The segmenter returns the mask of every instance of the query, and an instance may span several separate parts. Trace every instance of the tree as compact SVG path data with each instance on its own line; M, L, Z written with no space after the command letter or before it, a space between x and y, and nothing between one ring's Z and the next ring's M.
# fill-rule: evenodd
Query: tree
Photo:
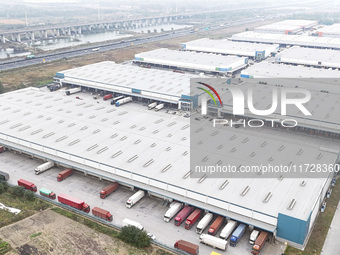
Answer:
M29 201L33 201L35 199L34 194L32 191L27 190L24 192L24 196L25 200Z
M139 229L134 226L124 226L119 234L119 238L124 241L135 246L139 248L142 248L150 246L150 239L147 235L146 231L143 231Z
M13 195L18 197L22 197L24 194L24 188L21 186L13 186L15 187L11 187L10 190Z
M151 31L149 30L147 30L147 33L151 33Z
M154 29L154 33L157 33L157 29Z
M0 94L4 93L5 91L4 85L3 87L1 80L0 82Z

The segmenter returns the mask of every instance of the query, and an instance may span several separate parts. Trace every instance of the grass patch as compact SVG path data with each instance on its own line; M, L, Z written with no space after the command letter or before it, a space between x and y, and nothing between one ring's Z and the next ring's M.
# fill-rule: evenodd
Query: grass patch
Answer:
M44 201L39 199L34 198L34 200L33 201L29 201L24 197L18 197L8 192L3 192L5 193L0 194L0 200L5 206L12 207L22 210L21 211L20 213L16 215L5 210L0 210L0 228L4 226L8 225L21 220L32 215L41 210L44 210L50 207L50 205Z
M327 205L324 213L319 213L312 233L306 247L304 251L302 251L290 246L287 247L285 251L286 255L318 255L320 254L333 218L340 198L340 186L338 182L337 182L333 189L332 193L329 199L327 199Z
M31 238L34 238L41 235L42 233L43 232L39 232L35 234L33 234L29 237Z
M11 248L10 244L4 241L3 242L0 238L0 255L1 255L5 254L11 250Z

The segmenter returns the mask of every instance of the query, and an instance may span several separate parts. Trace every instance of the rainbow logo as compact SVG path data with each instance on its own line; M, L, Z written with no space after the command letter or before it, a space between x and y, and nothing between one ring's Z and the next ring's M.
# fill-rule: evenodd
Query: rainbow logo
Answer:
M201 82L197 82L197 83L202 85L208 88L212 91L214 92L214 93L217 97L219 101L221 106L222 106L222 102L220 97L216 90L211 86L205 83ZM217 103L212 93L206 89L200 87L196 87L199 89L204 91L205 92L211 97L217 107Z

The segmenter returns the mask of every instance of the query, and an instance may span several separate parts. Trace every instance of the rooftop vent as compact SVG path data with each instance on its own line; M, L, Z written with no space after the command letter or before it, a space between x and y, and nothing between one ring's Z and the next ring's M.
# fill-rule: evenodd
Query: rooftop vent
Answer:
M181 128L183 130L188 128L189 127L191 126L188 124L184 126Z
M264 199L263 202L266 203L269 201L272 196L272 194L270 191Z
M23 131L30 128L32 126L27 125L27 126L20 128L19 131Z
M194 132L197 133L198 133L202 131L204 129L201 127Z
M145 127L142 127L138 130L142 131L145 130Z
M164 121L164 119L160 119L156 121L155 124L156 124L160 123Z
M98 151L97 150L97 154L99 154L109 149L107 148L109 147L104 147Z
M284 177L282 176L284 175L280 175L278 179L278 180L282 181Z
M188 152L186 150L183 154L184 156L188 154Z
M118 136L118 134L116 133L112 135L111 138L114 138Z
M115 125L121 123L119 121L115 121L113 124Z
M146 167L153 163L155 161L152 159L150 160L144 164L144 167Z
M176 124L178 122L175 121L170 123L166 126L170 127Z
M130 163L139 157L137 156L139 155L136 155L134 156L128 160L128 163Z
M101 130L99 129L97 129L93 131L93 134L99 133Z
M67 126L69 127L75 126L75 123L72 123Z
M38 133L43 131L43 129L39 129L34 131L30 134L33 135L34 135Z
M43 136L44 139L49 137L55 134L54 132L51 132Z
M198 181L198 183L202 183L207 177L207 174L204 174Z
M22 123L17 123L19 124L16 124L10 127L10 129L13 129L18 127L22 125Z
M241 196L245 196L249 190L251 188L248 186L242 191Z
M283 145L277 150L281 151L286 147Z
M210 135L213 136L214 136L218 134L219 132L220 131L215 131Z
M69 146L71 146L81 141L78 139L75 140L70 143L69 142Z
M296 201L297 200L293 199L292 200L287 208L288 210L292 210L294 207L296 203Z
M84 126L79 130L83 131L89 128L86 126Z
M185 179L189 177L192 171L190 169L190 171L186 173L183 177Z
M228 182L230 181L226 180L220 185L219 189L222 190L230 183Z
M65 135L61 137L56 140L56 142L59 142L69 137L66 135Z
M170 164L168 165L164 168L163 167L162 172L165 172L173 166Z
M128 136L123 136L120 140L122 141L128 138L126 137Z
M103 122L104 122L108 120L108 118L105 118L100 121Z
M232 137L231 136L229 140L233 140L238 136L234 135Z
M135 141L134 144L137 144L141 142L141 140L139 139Z
M304 187L305 185L306 187L306 182L304 181L303 180L300 184L300 186Z
M88 148L87 151L90 151L98 147L98 144L94 144L94 145Z
M122 151L121 150L111 156L113 158L114 158L120 155L121 153L122 155Z

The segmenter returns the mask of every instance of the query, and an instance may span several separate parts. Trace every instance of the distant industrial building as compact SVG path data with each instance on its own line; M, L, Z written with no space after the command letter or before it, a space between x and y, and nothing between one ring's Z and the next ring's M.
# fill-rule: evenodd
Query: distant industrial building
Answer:
M71 167L86 174L138 188L168 199L174 199L268 231L281 241L286 241L295 246L304 247L313 228L318 212L331 185L333 173L328 173L323 177L313 177L312 173L303 171L297 174L298 178L289 178L284 173L277 179L251 177L247 178L212 178L203 172L200 179L190 178L190 120L180 115L144 110L141 105L132 103L119 107L115 107L104 101L98 104L91 98L80 100L72 96L68 97L58 92L43 92L36 88L28 88L0 95L0 143L10 149L39 158L53 161L64 166ZM250 129L240 130L228 127L218 129L219 135L204 126L197 131L203 137L210 137L208 142L217 146L219 153L204 158L205 161L215 164L222 161L237 166L247 163L253 165L262 165L265 160L273 164L285 166L311 164L333 164L337 162L338 150L328 141L278 130L260 129ZM211 124L209 119L197 118L196 123ZM227 146L222 142L221 137L226 138ZM205 144L201 143L201 149L205 151Z
M305 35L298 35L276 34L262 33L251 31L241 32L243 33L234 34L229 40L240 42L275 43L281 46L293 45L300 46L316 48L340 49L340 38L322 37L311 36Z
M335 24L329 26L325 26L319 29L315 32L318 36L323 37L334 37L339 38L340 36L340 25L339 23L335 23Z
M120 95L130 96L135 100L142 102L148 103L156 101L163 102L168 106L175 107L179 109L188 110L197 107L198 101L197 95L190 95L190 78L199 77L193 74L184 74L160 70L143 68L131 65L126 65L116 64L110 61L106 61L67 70L56 73L55 80L60 82L64 86L79 86L86 90L94 92L100 91L107 93L113 92L115 96Z
M284 34L289 34L289 35L298 33L299 32L304 31L318 24L318 22L317 21L307 20L286 20L274 23L255 28L254 31L257 32L263 33Z
M267 45L269 44L254 43L238 42L234 42L226 39L220 40L213 40L206 38L201 39L181 44L181 50L212 53L227 55L245 56L254 59L263 59L269 56L273 53L277 52L279 45L275 44Z
M340 78L340 72L337 70L316 68L314 67L308 67L300 65L297 66L288 64L278 64L266 62L261 62L250 66L246 69L241 72L241 78L301 78L325 78L323 79L332 78Z
M297 65L311 66L318 67L334 68L340 69L340 51L336 50L326 49L314 49L295 46L288 49L286 49L279 53L275 57L275 62L280 63L285 63Z
M180 51L165 49L165 48L137 54L136 53L134 62L141 64L146 64L158 67L164 67L173 69L178 70L186 70L193 71L210 73L215 74L232 74L237 71L247 66L248 62L248 57L225 56L207 53L201 53L185 51Z

